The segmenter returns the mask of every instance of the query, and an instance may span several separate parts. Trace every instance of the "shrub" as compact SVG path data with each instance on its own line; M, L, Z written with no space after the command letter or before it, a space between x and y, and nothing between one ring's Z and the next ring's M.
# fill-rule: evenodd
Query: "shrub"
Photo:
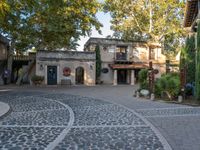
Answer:
M36 82L42 82L44 79L44 77L42 76L35 75L31 77L31 81Z
M154 88L154 92L157 97L161 97L163 89L163 85L165 85L164 80L163 82L164 78L159 78L161 79L156 80Z
M172 97L172 98L177 97L180 91L180 82L179 78L175 77L170 79L169 80L167 84L167 90Z
M161 76L161 78L156 81L155 84L155 95L159 97L161 97L163 93L167 94L170 99L177 97L180 91L180 82L179 75L176 73L169 73L171 74L166 74Z
M146 69L142 69L141 71L140 69L139 75L139 79L140 89L148 89L148 79L147 81L148 74L148 70Z

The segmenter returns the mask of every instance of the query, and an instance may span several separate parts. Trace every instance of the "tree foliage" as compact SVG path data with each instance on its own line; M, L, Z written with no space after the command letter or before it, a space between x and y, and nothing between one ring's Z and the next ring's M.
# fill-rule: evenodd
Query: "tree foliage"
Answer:
M184 69L182 68L186 67L186 83L191 83L195 81L195 58L194 60L195 56L195 40L194 36L193 36L186 38L186 44L184 48L182 48L181 53L180 69Z
M169 74L165 74L160 77L162 78L157 79L157 81L155 83L155 92L156 96L161 97L164 93L167 94L170 100L178 96L178 95L180 91L180 79L179 74L175 73L167 73Z
M99 45L97 45L95 49L96 55L96 80L97 82L100 78L101 72L101 58Z
M195 76L195 98L196 100L200 100L200 23L198 23L197 36L197 48L196 52L197 50L196 55L196 67L195 71L196 69Z
M139 79L140 89L148 89L149 88L148 85L149 85L148 78L148 69L141 69L139 72Z
M184 1L174 0L169 0L165 1L161 0L106 0L105 10L111 12L112 19L111 24L112 22L112 29L116 32L121 33L121 38L128 40L149 40L157 42L162 42L166 50L173 51L180 45L181 40L183 37L182 19L184 14L183 10L184 6Z
M25 0L27 1L21 0L14 1L12 0L4 0L9 9L4 17L0 17L3 21L0 22L0 32L7 36L14 41L16 48L21 50L26 49L33 46L39 49L52 49L65 48L67 49L76 47L77 41L81 35L82 36L89 35L93 26L100 32L101 23L97 19L95 15L101 6L97 0L80 0L76 1L72 0Z
M1 18L5 17L6 12L9 11L10 7L9 6L6 2L6 0L1 0L0 3L0 19L3 19ZM3 20L0 20L1 21Z

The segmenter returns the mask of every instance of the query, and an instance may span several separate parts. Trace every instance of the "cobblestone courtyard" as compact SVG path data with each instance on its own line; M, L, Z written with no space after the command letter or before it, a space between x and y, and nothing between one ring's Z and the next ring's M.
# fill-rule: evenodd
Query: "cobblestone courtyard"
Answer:
M109 86L97 86L95 87L82 87L60 88L45 88L37 89L14 88L10 91L0 93L0 101L7 103L11 106L11 112L0 120L0 149L11 149L15 150L20 149L68 149L101 149L105 150L109 149L160 150L164 149L168 150L172 149L179 150L200 150L200 145L198 140L200 140L200 129L198 125L200 122L200 108L171 104L160 102L152 102L148 100L137 100L131 96L135 87L131 86L119 86L115 87Z

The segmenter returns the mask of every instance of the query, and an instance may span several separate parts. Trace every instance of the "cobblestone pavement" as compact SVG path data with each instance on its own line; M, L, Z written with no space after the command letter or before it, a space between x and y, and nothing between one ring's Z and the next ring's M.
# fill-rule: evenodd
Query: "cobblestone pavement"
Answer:
M169 142L173 149L178 150L199 150L200 148L200 143L198 142L200 139L200 126L199 128L200 120L200 107L190 107L182 106L184 107L172 108L164 108L144 109L140 109L136 110L138 113L146 117L162 134L167 140Z
M52 147L55 149L127 149L167 149L180 150L200 150L200 107L194 107L167 103L160 101L152 101L145 99L138 99L132 96L137 86L125 86L123 85L117 86L101 85L103 86L87 87L83 86L61 87L23 88L14 88L7 92L3 92L8 96L3 95L0 89L0 101L9 103L12 107L12 113L0 121L0 146L15 147L20 146L20 138L26 141L23 147L33 148L37 147L49 149ZM45 140L47 134L52 139ZM23 137L19 137L23 132ZM40 142L36 142L38 138ZM20 118L15 120L16 117ZM33 135L28 133L34 133Z
M24 91L12 92L12 91L0 96L0 100L9 104L12 110L11 113L0 120L0 149L11 149L15 150L28 149L34 150L51 149L59 150L60 149L81 149L85 150L90 149L104 149L102 150L112 149L155 150L171 149L167 142L154 126L139 114L134 111L119 105L110 102L88 97L74 95L49 92Z
M167 103L160 101L151 101L147 99L138 99L133 96L134 91L139 87L135 86L121 85L116 86L102 85L101 86L89 87L83 87L79 86L75 87L63 88L58 88L60 89L55 91L67 94L72 94L90 97L97 99L102 99L112 103L116 103L124 106L138 113L142 116L146 118L164 137L172 148L174 150L200 150L200 107L194 107L183 105L178 104ZM50 89L48 90L54 91L54 89Z

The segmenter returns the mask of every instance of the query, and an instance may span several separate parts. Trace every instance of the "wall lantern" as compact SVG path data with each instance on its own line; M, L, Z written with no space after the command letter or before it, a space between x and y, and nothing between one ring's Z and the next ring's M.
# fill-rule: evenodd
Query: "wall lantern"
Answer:
M90 66L90 70L93 70L93 66L91 64Z
M44 68L42 64L40 64L40 70L43 70Z

